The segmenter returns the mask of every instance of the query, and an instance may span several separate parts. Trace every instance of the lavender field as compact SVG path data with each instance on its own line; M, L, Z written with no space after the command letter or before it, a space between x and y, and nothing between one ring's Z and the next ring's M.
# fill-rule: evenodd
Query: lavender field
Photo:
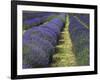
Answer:
M23 28L22 26L23 34L23 52L22 56L23 56L22 60L23 64L22 64L24 69L31 68L36 68L53 67L61 67L78 66L84 66L89 65L89 28L90 24L89 19L89 14L85 14L67 13L49 12L43 12L27 11L23 11Z

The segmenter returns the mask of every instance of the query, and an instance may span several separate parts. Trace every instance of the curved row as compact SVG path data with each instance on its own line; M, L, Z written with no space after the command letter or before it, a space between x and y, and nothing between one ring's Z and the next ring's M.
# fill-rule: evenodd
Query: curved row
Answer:
M50 15L46 15L41 17L35 17L30 19L24 20L23 21L23 30L26 30L34 26L37 26L47 21L48 19L49 18L55 15L56 14L48 14Z
M59 18L55 18L50 21L49 22L44 24L37 27L37 26L31 28L26 31L23 36L23 68L30 68L37 67L35 68L40 67L45 67L50 66L50 64L52 61L52 57L55 51L55 47L57 43L57 40L61 30L64 26L64 22L60 19L62 18L62 20L65 16L65 13L64 15L63 13L64 16L63 16ZM58 16L60 16L59 14Z
M89 29L88 29L85 27L79 22L78 21L75 17L71 16L70 15L70 19L69 30L70 34L74 48L76 54L75 54L77 58L77 60L80 66L81 65L85 65L89 64Z
M79 19L85 24L88 26L90 25L90 21L89 18L90 20L89 16L90 18L89 14L75 14L75 16Z
M29 20L27 19L37 18L45 16L50 16L51 14L55 14L57 13L49 12L39 12L35 11L37 12L29 11L23 11L23 20Z

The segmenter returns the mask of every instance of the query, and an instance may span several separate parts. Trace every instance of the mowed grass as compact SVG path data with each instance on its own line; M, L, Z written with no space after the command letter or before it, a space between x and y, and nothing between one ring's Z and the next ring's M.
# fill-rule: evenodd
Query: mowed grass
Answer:
M53 67L59 67L72 66L76 66L77 64L75 55L72 49L72 45L73 46L71 41L70 34L68 30L69 26L69 17L67 14L66 19L66 20L65 24L66 22L64 30L61 32L60 38L57 46L56 47L56 52L53 57L53 63L50 65Z

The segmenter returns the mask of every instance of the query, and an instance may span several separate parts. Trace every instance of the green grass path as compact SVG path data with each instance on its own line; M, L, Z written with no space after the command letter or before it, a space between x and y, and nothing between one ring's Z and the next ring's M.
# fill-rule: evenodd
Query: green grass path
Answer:
M69 26L69 16L66 17L66 21L65 24L66 22L64 30L62 31L60 36L59 43L56 47L56 51L57 50L53 57L53 63L50 65L53 67L59 67L72 66L76 66L77 64L75 54L73 52L72 48L72 44L69 32L68 30Z

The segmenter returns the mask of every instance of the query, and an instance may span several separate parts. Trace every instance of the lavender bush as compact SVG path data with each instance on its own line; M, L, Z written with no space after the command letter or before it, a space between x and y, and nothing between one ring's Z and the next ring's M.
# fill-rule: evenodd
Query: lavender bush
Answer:
M81 24L76 18L71 15L70 17L70 21L69 30L72 41L74 48L73 48L76 54L75 54L77 58L77 61L79 65L85 65L89 64L89 29L88 29Z
M27 30L26 31L23 35L23 68L27 68L42 67L46 67L50 66L51 61L52 63L52 58L55 51L55 47L57 43L58 37L60 34L61 29L64 27L64 22L60 19L63 18L64 18L65 14L62 18L60 15L60 18L54 18L48 22L38 26L34 26L31 28ZM31 24L33 23L33 21L31 22L32 21L28 21L30 25Z

